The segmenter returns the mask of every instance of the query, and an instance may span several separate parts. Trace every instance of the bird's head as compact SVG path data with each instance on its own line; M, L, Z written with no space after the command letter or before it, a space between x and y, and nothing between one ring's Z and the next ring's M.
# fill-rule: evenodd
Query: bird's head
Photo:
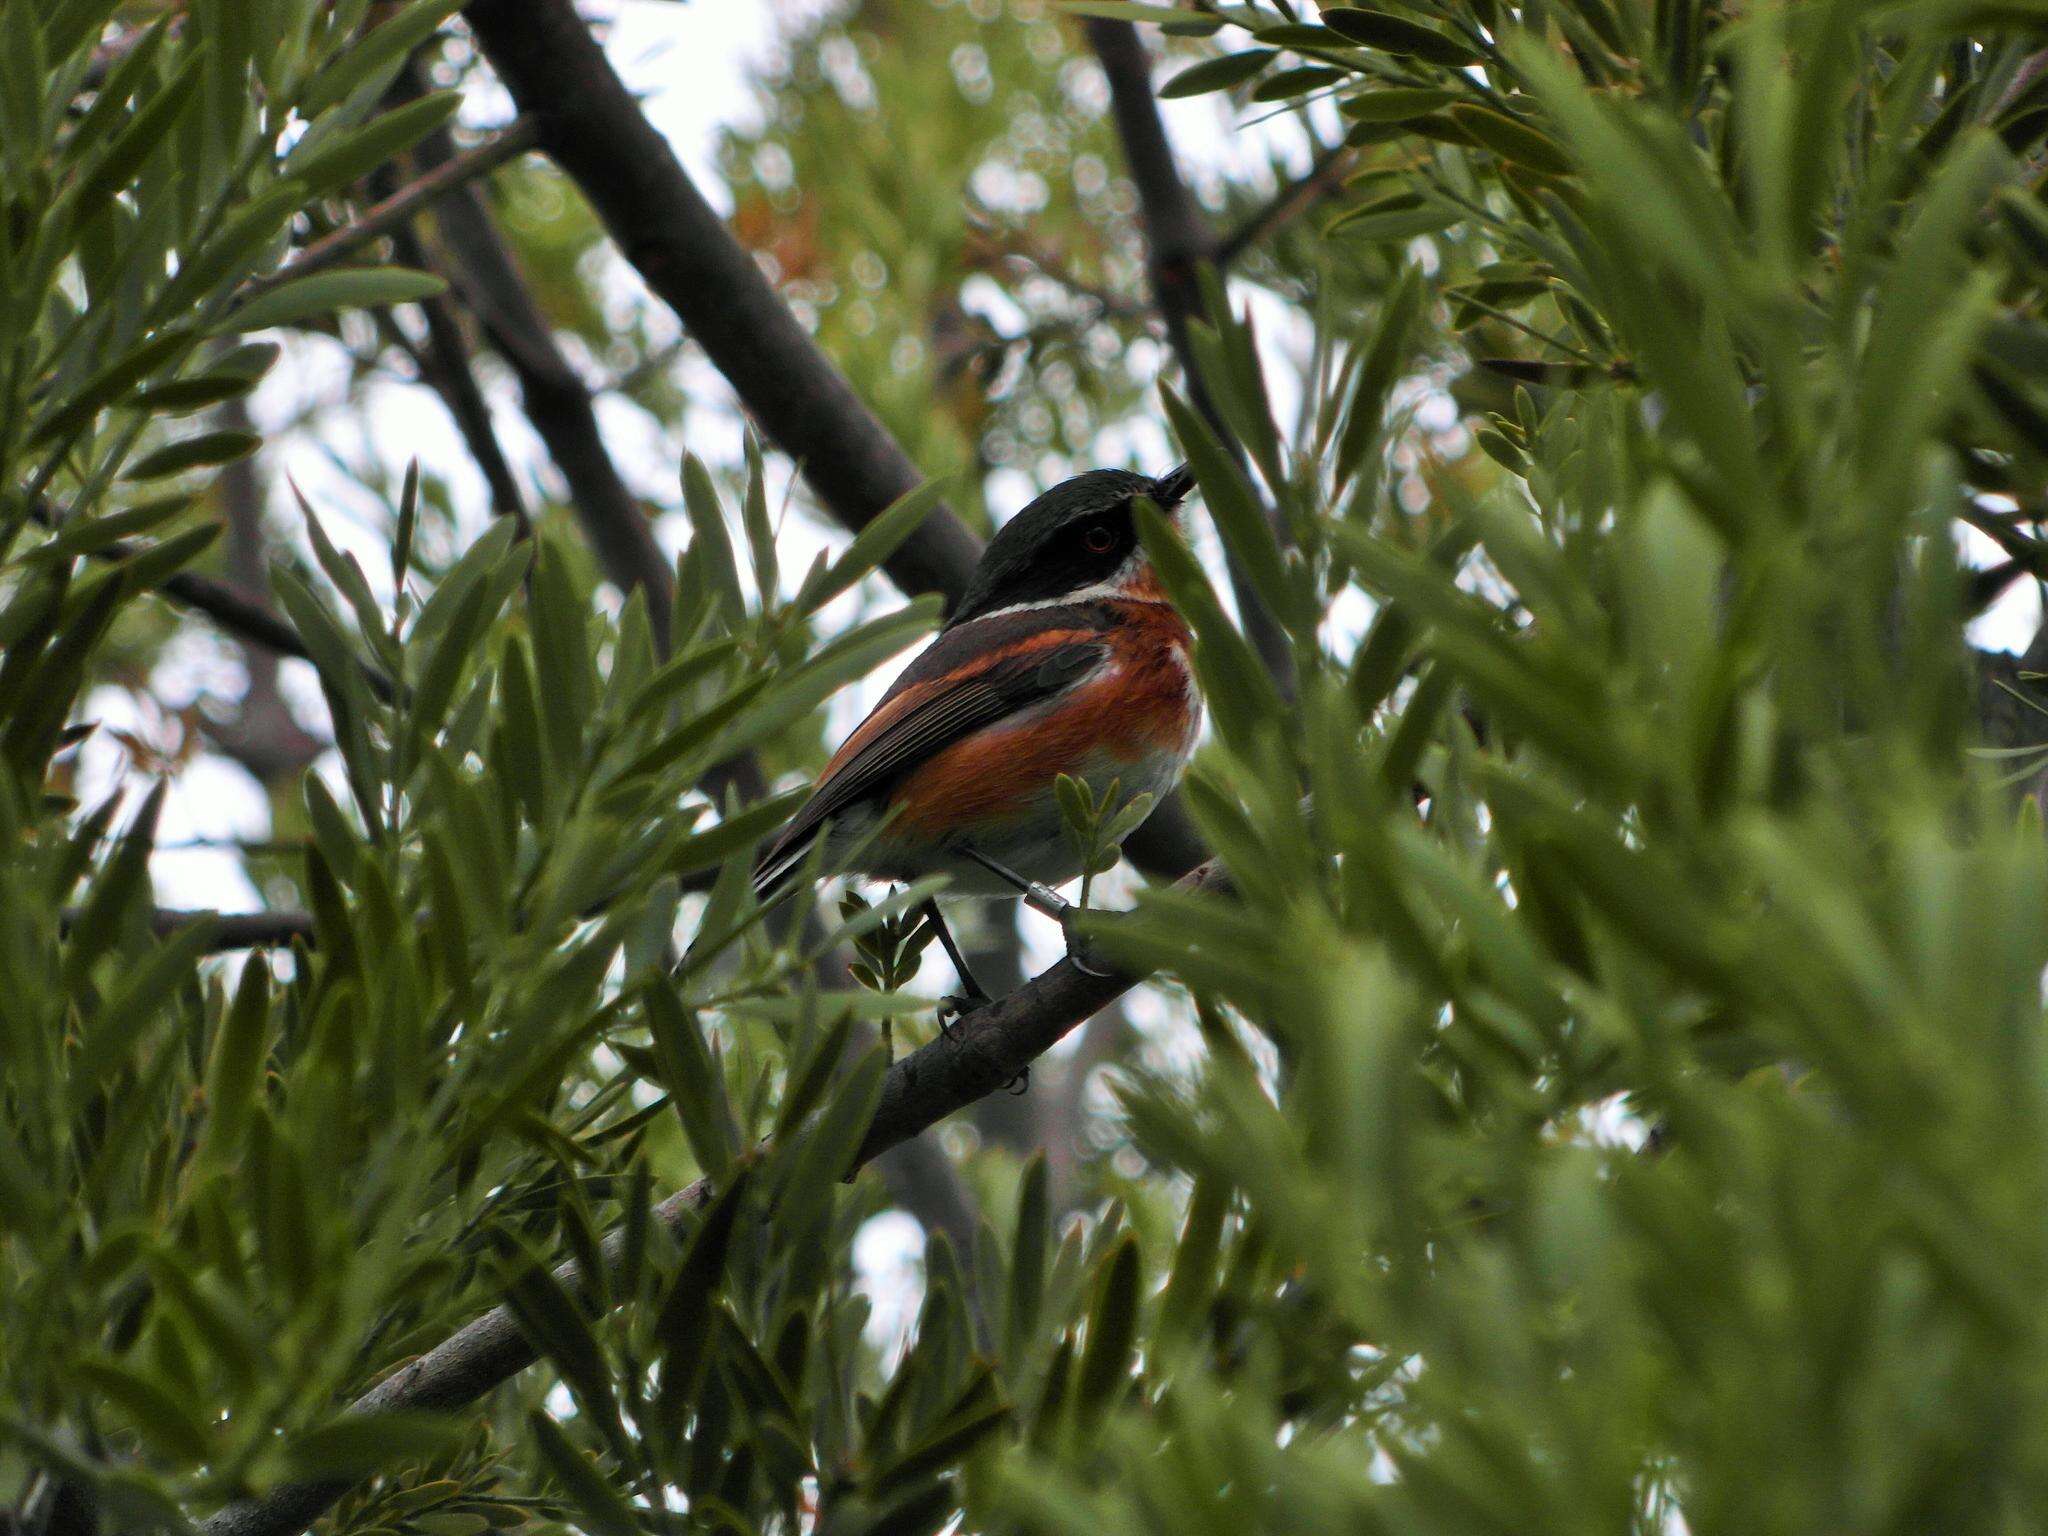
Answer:
M1092 470L1061 483L1032 501L994 535L952 619L954 624L1017 607L1155 591L1150 564L1137 538L1134 501L1143 495L1171 515L1193 487L1193 474L1183 465L1157 478L1122 470Z

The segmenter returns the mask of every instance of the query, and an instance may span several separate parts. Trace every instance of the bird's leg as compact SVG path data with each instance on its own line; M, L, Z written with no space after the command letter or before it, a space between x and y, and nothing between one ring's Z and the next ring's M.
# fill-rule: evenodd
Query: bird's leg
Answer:
M1027 878L975 848L962 844L957 849L1017 891L1027 905L1064 925L1073 905L1049 887Z
M1090 945L1074 931L1074 922L1078 909L1055 891L1039 882L1033 881L970 846L961 845L959 851L981 865L998 878L1016 889L1026 905L1059 923L1066 938L1069 958L1075 966L1089 975L1106 978L1112 974L1090 952Z
M987 1004L991 1000L973 975L964 956L947 927L935 899L927 899L922 909L955 969L963 990L961 994L951 995L941 999L938 1016L940 1031L950 1039L952 1032L952 1020Z

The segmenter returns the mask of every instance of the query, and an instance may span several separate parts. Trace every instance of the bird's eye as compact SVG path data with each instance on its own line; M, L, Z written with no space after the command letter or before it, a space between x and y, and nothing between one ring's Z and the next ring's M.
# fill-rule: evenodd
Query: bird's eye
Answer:
M1100 555L1109 552L1114 542L1114 536L1110 528L1102 523L1089 526L1082 534L1082 543L1089 552Z

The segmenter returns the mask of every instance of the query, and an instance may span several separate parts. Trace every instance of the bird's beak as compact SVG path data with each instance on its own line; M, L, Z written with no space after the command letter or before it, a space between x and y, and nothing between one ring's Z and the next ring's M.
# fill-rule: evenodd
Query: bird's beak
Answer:
M1150 494L1151 498L1164 511L1172 513L1194 487L1194 477L1189 465L1184 463L1155 479Z

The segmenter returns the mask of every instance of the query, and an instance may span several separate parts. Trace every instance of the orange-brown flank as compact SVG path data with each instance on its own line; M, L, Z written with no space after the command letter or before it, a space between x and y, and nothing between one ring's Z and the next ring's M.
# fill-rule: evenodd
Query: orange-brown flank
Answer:
M1184 655L1190 632L1175 610L1133 590L1135 600L1116 603L1118 623L1106 631L1089 635L1049 634L1033 640L1050 645L1083 638L1110 645L1112 655L1101 679L1083 687L1058 708L1019 724L982 730L938 753L898 786L890 801L898 810L895 834L932 839L1014 811L1049 787L1059 773L1076 771L1090 755L1103 750L1127 762L1180 748L1188 730L1191 699Z

